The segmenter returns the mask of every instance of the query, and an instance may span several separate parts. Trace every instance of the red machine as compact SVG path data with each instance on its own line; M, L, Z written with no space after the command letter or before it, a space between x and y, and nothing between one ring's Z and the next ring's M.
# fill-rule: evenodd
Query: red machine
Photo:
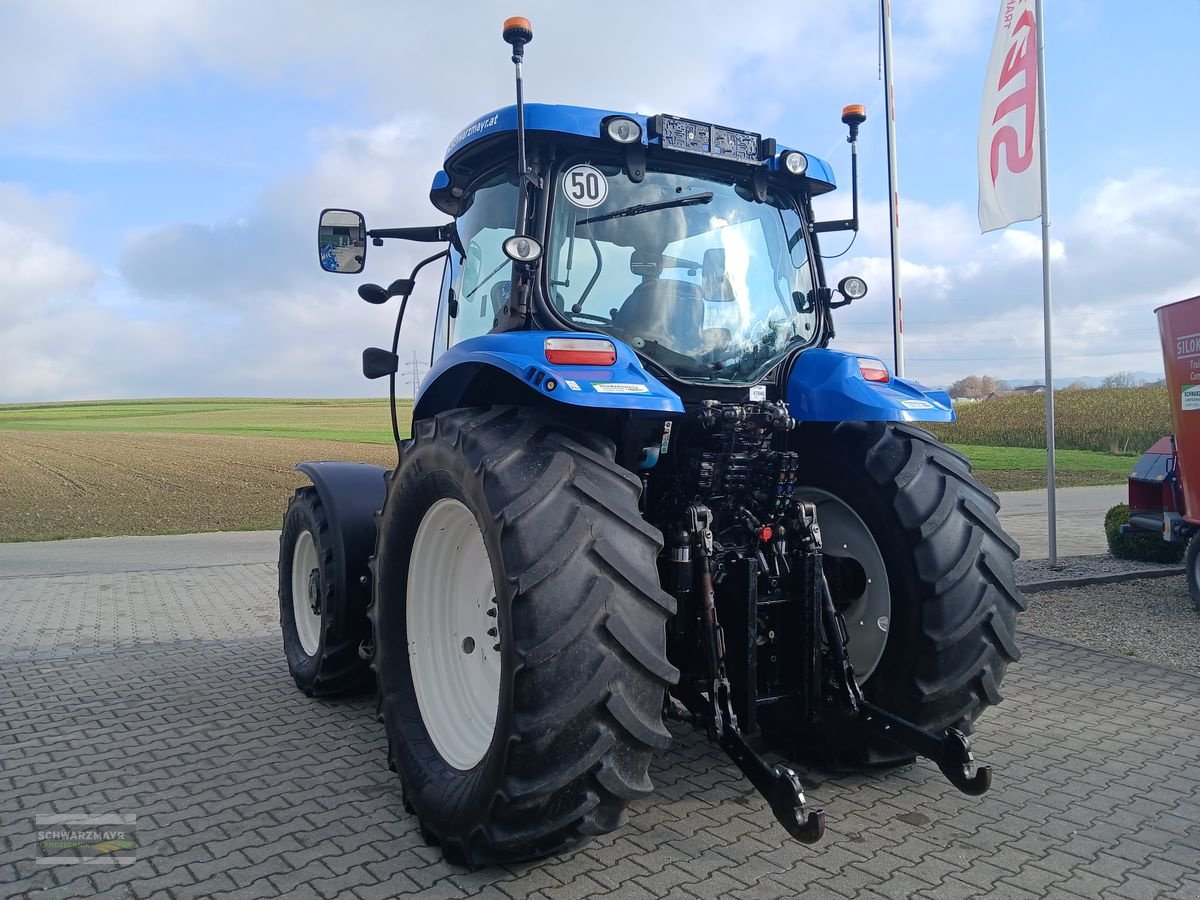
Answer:
M1190 541L1187 557L1189 587L1194 605L1200 610L1200 540L1190 540L1200 527L1200 297L1194 297L1156 309L1162 344L1166 381L1171 399L1174 435L1163 437L1140 458L1129 478L1130 531L1152 531L1160 533L1165 541Z

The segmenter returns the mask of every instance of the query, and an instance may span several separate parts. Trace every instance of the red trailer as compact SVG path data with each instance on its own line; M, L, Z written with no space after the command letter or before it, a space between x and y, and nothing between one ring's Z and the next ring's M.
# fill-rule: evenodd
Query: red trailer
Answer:
M1200 300L1198 296L1164 306L1156 310L1162 344L1166 381L1171 399L1174 435L1163 437L1140 458L1129 478L1130 531L1158 531L1166 541L1188 541L1187 570L1190 592L1194 604L1200 612L1200 540L1190 540L1200 528Z

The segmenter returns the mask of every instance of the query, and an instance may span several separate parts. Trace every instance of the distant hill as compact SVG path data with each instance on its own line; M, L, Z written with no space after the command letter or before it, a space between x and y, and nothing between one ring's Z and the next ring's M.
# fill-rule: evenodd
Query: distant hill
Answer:
M1098 388L1103 386L1104 376L1084 376L1082 377L1055 377L1054 382L1056 390L1066 388L1078 383L1089 388ZM1157 372L1137 371L1131 373L1139 382L1149 384L1159 381L1165 376L1161 370ZM1044 377L1040 376L1034 378L1022 379L1003 379L1012 386L1025 385L1044 384Z
M1078 385L1088 388L1099 388L1103 386L1104 376L1082 376L1080 377L1056 377L1054 381L1055 389L1059 390L1073 386ZM1024 378L1005 378L1000 380L1012 388L1023 386L1044 384L1043 376ZM1134 371L1133 375L1138 382L1145 384L1152 384L1164 379L1164 372ZM940 390L948 390L949 385L925 385Z

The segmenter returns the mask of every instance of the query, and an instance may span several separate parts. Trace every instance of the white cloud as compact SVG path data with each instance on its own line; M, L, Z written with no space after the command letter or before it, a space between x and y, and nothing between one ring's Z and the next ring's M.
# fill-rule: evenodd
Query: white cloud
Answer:
M68 197L38 198L15 186L0 187L0 401L187 395L316 396L379 395L384 388L364 382L358 367L362 347L390 341L395 305L374 308L362 302L354 291L361 279L329 276L317 264L315 229L318 209L342 200L379 216L378 224L407 224L396 210L427 209L430 223L444 219L428 206L424 177L418 187L409 173L428 170L429 140L402 137L419 131L398 120L367 131L314 133L319 157L311 170L273 183L237 221L214 226L175 224L128 234L122 255L121 277L107 276L66 243L73 203ZM428 359L440 268L425 273L408 309L400 356ZM404 274L430 247L371 248L371 274L385 283Z
M43 0L5 18L6 51L0 58L0 80L19 85L0 107L0 125L61 120L77 109L149 83L184 82L198 75L218 74L264 85L284 83L318 97L353 84L378 116L418 109L465 122L483 110L510 103L512 85L499 25L512 10L507 0L472 3L466 17L444 4L368 0L338 10L312 1L243 3L238 0L132 0L100 5L84 0ZM767 91L746 91L746 85L795 80L809 94L831 87L844 92L876 86L874 65L878 29L875 0L826 5L816 14L775 15L766 27L760 22L731 24L728 4L704 0L686 6L618 0L599 10L548 0L529 0L523 8L536 27L526 72L531 95L552 102L656 111L666 109L700 116L737 114L746 121L776 122L783 111ZM898 19L897 67L910 91L933 78L969 49L986 0L939 0Z
M37 198L19 185L0 184L0 307L6 320L16 322L37 318L56 305L93 286L101 273L90 261L67 245L66 238L75 205L71 197L61 195L45 198Z
M107 276L70 245L74 202L68 197L33 197L18 186L0 186L0 400L187 394L345 395L382 392L357 375L360 349L390 338L392 308L367 307L353 293L359 279L325 276L316 264L313 242L317 211L325 205L361 207L373 225L423 224L442 220L427 201L428 184L450 134L483 110L510 103L513 84L498 25L511 9L498 2L475 4L466 23L443 5L366 2L335 15L313 2L244 4L226 0L136 0L110 5L48 0L8 17L0 77L20 86L0 109L0 126L45 121L151 83L160 86L214 73L247 83L285 84L317 96L348 84L358 86L378 125L355 129L313 127L313 165L268 184L227 223L167 222L124 236L119 277ZM766 91L747 89L765 83L802 84L805 96L856 96L875 89L876 2L864 0L824 7L818 15L780 15L767 27L730 28L726 4L699 2L686 13L686 35L698 58L666 51L682 26L679 6L610 2L603 16L544 0L526 4L537 33L526 69L530 97L539 100L677 112L724 121L778 123L786 110ZM1152 305L1200 291L1191 255L1200 235L1200 185L1149 170L1096 186L1078 213L1056 222L1054 253L1061 371L1068 376L1157 365ZM974 370L1013 378L1040 373L1040 241L1028 227L980 238L973 209L960 204L936 206L905 198L901 209L904 291L911 374L941 384ZM897 77L903 76L907 99L931 85L954 60L976 50L995 20L992 0L932 0L897 8ZM855 256L829 262L831 276L866 274L872 294L838 314L839 343L890 357L887 204L866 201ZM427 357L438 273L427 270L408 311L400 354ZM369 276L384 283L405 273L426 247L390 246L371 249ZM840 192L826 202L842 216L849 200ZM826 253L843 248L843 235L827 237Z
M1107 180L1088 193L1077 213L1062 216L1052 228L1052 247L1056 377L1103 375L1117 370L1162 371L1154 307L1200 293L1200 280L1192 250L1200 241L1200 183L1164 171L1144 170L1119 180ZM929 383L948 383L972 372L1024 380L1042 376L1041 238L1036 226L1024 226L981 237L971 216L959 206L931 208L909 201L901 235L907 374ZM887 255L874 253L842 260L830 270L833 278L854 272L867 275L873 293L838 316L839 345L891 358L890 269ZM886 204L865 205L865 247L886 252Z

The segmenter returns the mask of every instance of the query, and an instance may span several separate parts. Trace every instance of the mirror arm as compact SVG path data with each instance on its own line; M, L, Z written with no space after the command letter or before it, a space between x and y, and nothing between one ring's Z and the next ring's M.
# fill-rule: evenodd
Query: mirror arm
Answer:
M383 239L396 239L430 243L445 242L451 240L452 230L451 223L435 226L390 228L369 230L365 233L379 246Z
M862 122L851 122L844 113L843 122L850 125L850 134L847 140L851 146L851 182L852 204L852 217L847 220L834 220L814 223L811 227L814 233L819 233L847 230L857 232L859 228L858 178L857 155L857 142L858 126Z
M398 344L402 323L408 300L415 285L416 276L428 264L449 255L449 250L445 249L424 259L415 266L408 279L401 279L394 282L388 289L400 285L407 289L401 294L401 303L396 319L391 347L391 354L396 355L398 351ZM397 448L398 458L400 452L401 440L399 435L396 405L396 372L392 372L389 376L389 391L391 422L393 435ZM446 228L450 226L439 226Z
M857 218L848 220L832 220L813 223L810 230L815 233L822 233L836 231L858 231L858 223Z

